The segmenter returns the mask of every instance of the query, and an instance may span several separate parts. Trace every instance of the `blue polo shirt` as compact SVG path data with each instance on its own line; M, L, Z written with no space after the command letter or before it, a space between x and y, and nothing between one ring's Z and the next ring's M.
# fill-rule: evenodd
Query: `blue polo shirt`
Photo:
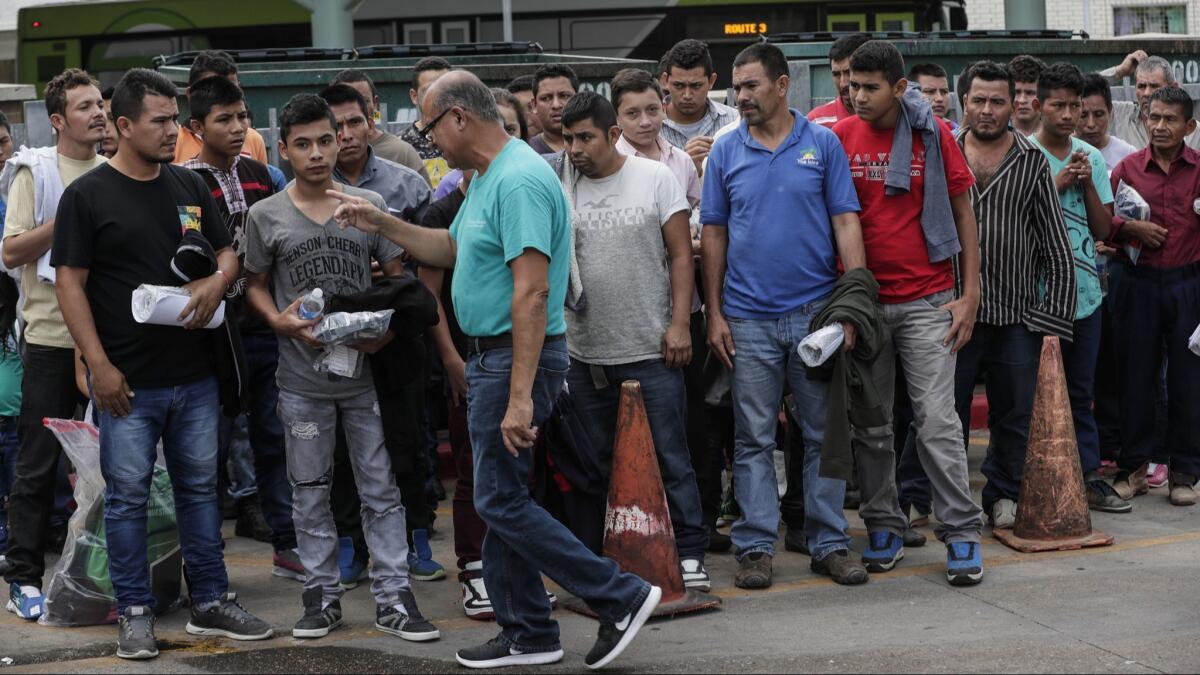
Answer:
M710 152L705 173L700 217L703 225L728 228L727 265L723 301L725 316L746 319L769 319L784 316L831 293L838 277L836 248L830 217L860 209L847 158L839 139L828 129L808 121L798 110L790 110L795 120L791 135L772 153L751 137L745 120L738 129L717 139Z

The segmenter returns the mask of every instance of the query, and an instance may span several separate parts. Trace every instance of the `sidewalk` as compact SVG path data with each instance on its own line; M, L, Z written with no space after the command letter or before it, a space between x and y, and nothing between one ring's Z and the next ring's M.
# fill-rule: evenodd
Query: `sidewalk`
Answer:
M1092 514L1094 526L1117 537L1114 547L1023 556L1001 545L986 532L983 550L987 575L982 585L963 589L945 584L943 547L922 527L930 542L911 550L893 572L873 576L866 586L843 588L808 571L808 557L781 552L775 560L775 586L765 591L748 592L731 586L735 565L731 554L710 555L708 565L722 610L651 624L614 666L625 672L791 672L916 671L951 672L1040 671L1077 672L1193 672L1196 668L1195 645L1200 638L1200 603L1195 592L1200 544L1200 507L1172 508L1162 488L1136 499L1132 515ZM464 618L453 569L446 581L413 584L423 611L442 628L442 640L417 646L375 631L367 583L343 597L346 627L317 642L293 640L289 629L300 614L300 583L271 576L270 546L232 537L225 549L233 587L249 609L273 624L281 637L257 643L197 639L185 634L186 611L163 616L159 624L161 658L144 664L116 660L114 626L57 630L23 622L7 613L0 616L0 656L15 659L3 672L325 672L398 671L418 673L456 670L454 650L491 639L496 625ZM593 621L559 609L566 659L545 672L580 672L597 627ZM442 503L434 545L436 559L453 567L448 500ZM978 471L987 437L973 437L971 452L975 492L982 486ZM852 519L855 548L860 550L866 533L857 517Z

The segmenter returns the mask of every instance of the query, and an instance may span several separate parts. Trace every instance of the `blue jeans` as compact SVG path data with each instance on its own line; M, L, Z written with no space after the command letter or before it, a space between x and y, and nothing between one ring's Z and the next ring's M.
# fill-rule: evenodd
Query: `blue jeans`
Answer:
M970 342L959 352L956 371L956 407L964 429L964 438L969 437L970 416L975 383L979 374L985 374L988 407L989 447L981 470L987 481L983 489L982 498L984 509L989 511L994 503L1001 499L1017 500L1022 479L1030 419L1037 382L1042 336L1032 332L1022 324L1002 326L977 323Z
M1094 394L1095 373L1098 360L1103 321L1102 312L1098 309L1089 316L1074 322L1074 339L1070 342L1061 342L1064 368L1082 471L1085 476L1091 472L1099 471L1100 463L1099 433L1092 406Z
M10 417L0 417L0 555L4 554L7 548L8 536L7 514L5 505L12 488L12 483L15 477L16 458L19 445L17 431L17 416Z
M275 335L260 335L246 334L242 340L248 374L250 399L248 414L234 419L222 418L224 432L226 424L230 426L230 464L243 463L242 470L230 470L231 487L234 497L250 496L257 492L263 515L273 534L273 547L277 552L297 547L292 515L292 488L288 478L283 426L277 413L279 392L276 382L278 359L278 343ZM239 474L253 479L249 492L237 492L237 478ZM247 443L250 455L234 452L233 448L238 442ZM254 463L249 466L243 466L248 459ZM244 430L241 434L235 433L239 426Z
M581 419L599 452L602 465L610 476L621 386L627 380L639 381L660 470L680 559L703 559L708 541L708 531L703 527L700 498L686 437L687 400L682 370L668 368L662 359L610 366L593 366L572 358L567 381ZM608 386L596 388L591 371L593 367L602 369Z
M732 375L732 395L735 423L734 475L736 498L742 515L731 527L731 536L739 559L750 553L763 552L774 556L780 518L779 499L774 459L776 448L776 426L786 378L795 402L795 415L803 433L804 457L805 532L814 560L849 546L848 525L842 511L846 482L819 477L820 453L825 428L828 383L807 379L805 368L796 351L799 342L808 334L812 318L826 302L822 300L807 305L783 317L765 320L728 318L736 353Z
M501 632L500 643L526 652L553 651L559 648L559 628L552 615L540 573L544 573L569 592L587 602L604 622L618 622L645 598L651 586L636 575L621 572L615 561L592 554L569 530L530 498L527 482L533 457L532 449L523 450L514 458L505 448L499 428L508 408L513 350L502 347L471 356L467 362L469 432L474 458L474 497L476 509L488 529L483 541L484 579ZM563 385L570 361L563 341L547 343L541 353L532 390L534 426L545 422Z
M122 419L100 411L99 418L101 472L105 480L105 518L111 578L116 594L119 613L134 605L156 606L151 590L147 554L147 505L158 440L162 440L163 450L174 493L177 524L183 556L187 569L190 595L193 603L215 602L229 587L223 559L220 509L216 486L216 475L219 408L217 378L211 377L190 384L160 388L134 388L130 414Z
M240 414L236 417L222 417L219 430L219 472L224 471L226 476L219 476L219 480L227 480L226 488L233 499L239 500L257 495L257 487L254 466L254 454L249 442L248 420L246 414Z

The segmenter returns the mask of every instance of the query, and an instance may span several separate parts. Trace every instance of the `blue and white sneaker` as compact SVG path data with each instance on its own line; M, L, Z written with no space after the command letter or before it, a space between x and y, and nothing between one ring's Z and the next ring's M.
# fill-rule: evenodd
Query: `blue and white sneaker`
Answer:
M24 619L32 621L39 619L44 612L44 603L45 599L40 589L35 586L26 585L22 586L17 583L10 583L10 598L7 604L7 610Z
M983 577L983 566L979 542L952 542L947 545L947 579L951 585L962 586L979 584Z
M868 572L879 573L891 570L904 556L903 538L888 531L869 532L867 549L862 556L862 561Z

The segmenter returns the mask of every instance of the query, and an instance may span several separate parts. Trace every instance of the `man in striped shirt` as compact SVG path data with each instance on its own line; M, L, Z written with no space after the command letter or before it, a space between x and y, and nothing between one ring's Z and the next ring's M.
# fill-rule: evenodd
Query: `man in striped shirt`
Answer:
M990 448L981 470L987 479L983 492L983 505L997 527L1011 527L1019 491L1043 334L1071 340L1076 307L1072 252L1049 165L1041 151L1021 134L1008 126L1014 109L1015 80L1006 66L988 61L975 64L968 73L964 93L964 126L956 138L977 181L968 191L979 229L981 294L978 317L972 339L959 353L956 370L956 407L966 430L977 374L985 373L989 413ZM1039 288L1039 279L1044 279L1044 295Z

